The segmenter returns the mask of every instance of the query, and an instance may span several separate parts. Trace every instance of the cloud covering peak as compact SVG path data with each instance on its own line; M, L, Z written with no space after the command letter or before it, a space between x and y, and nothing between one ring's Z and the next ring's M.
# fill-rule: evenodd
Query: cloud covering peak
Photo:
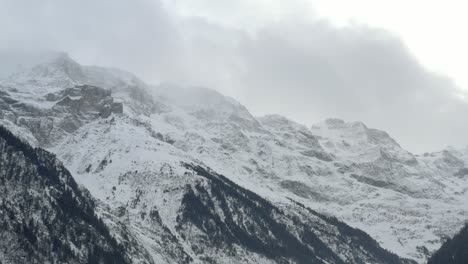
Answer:
M5 25L0 36L0 48L3 58L12 53L39 50L58 50L67 52L80 63L119 67L135 73L150 83L167 82L211 87L235 98L244 104L255 114L279 113L309 126L328 117L337 117L349 120L361 120L370 126L384 129L394 136L403 146L417 152L433 150L449 145L467 145L468 123L462 120L468 113L468 106L463 93L449 78L431 72L418 62L398 37L387 31L356 24L338 28L323 20L315 19L301 19L297 8L285 12L281 7L275 10L293 15L273 15L271 20L264 19L249 28L245 23L235 27L236 18L227 23L192 13L181 16L168 5L157 1L142 0L130 1L95 1L87 0L78 2L51 0L41 1L1 0L0 25ZM255 23L257 9L246 9L246 1L239 1L235 14L245 12L247 21ZM0 71L5 72L5 59ZM299 7L302 1L293 1Z

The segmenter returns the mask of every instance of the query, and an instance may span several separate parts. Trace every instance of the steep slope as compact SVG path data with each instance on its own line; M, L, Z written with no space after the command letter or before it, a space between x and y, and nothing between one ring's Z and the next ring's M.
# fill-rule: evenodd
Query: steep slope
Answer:
M97 118L106 117L113 113L136 115L149 115L163 110L165 106L161 103L154 101L148 92L148 87L143 82L133 75L123 71L112 69L107 69L91 66L81 66L63 53L53 54L52 56L42 64L37 65L14 74L5 80L0 80L0 118L4 119L4 125L13 131L17 131L21 136L28 140L31 144L46 147L53 145L58 142L81 126Z
M0 126L0 227L0 263L7 263L130 263L123 248L117 244L102 221L95 216L94 210L95 206L92 200L81 192L68 171L56 160L55 156L41 149L35 149L24 143L7 130Z
M264 251L253 251L245 242L248 236L232 237L232 225L242 229L243 223L236 220L245 218L266 230L273 227L257 223L267 221L277 223L276 215L258 219L237 214L230 224L222 222L229 217L225 208L237 208L242 212L252 211L247 200L230 205L231 196L211 194L214 182L194 171L195 166L220 173L236 184L227 188L232 193L237 187L253 192L273 204L286 215L278 222L290 226L301 226L291 220L290 215L299 217L301 223L318 236L324 245L343 261L364 261L366 252L372 256L368 261L380 263L378 250L363 241L363 250L343 244L350 236L326 230L337 230L337 223L310 219L312 212L333 216L367 232L386 248L401 255L423 262L430 252L438 248L444 237L453 235L462 225L467 216L467 191L466 162L468 158L464 151L449 150L418 157L404 150L385 132L367 128L363 123L349 123L339 120L329 120L310 129L280 116L253 117L241 104L212 90L203 88L187 88L171 85L154 86L155 96L151 98L148 86L130 74L117 70L77 65L66 56L60 56L67 66L57 63L46 64L49 72L62 72L44 80L41 74L23 73L19 82L12 78L0 84L5 93L2 97L0 121L27 140L46 147L64 161L78 181L89 189L92 194L109 206L102 215L112 223L124 225L155 259L170 262L206 261L210 256L214 262L230 262L242 256L245 262L269 262L273 259ZM177 219L182 219L187 196L200 201L194 205L205 211L216 210L204 220L188 218L187 229L202 230L194 241ZM231 248L223 247L213 250L211 231L218 231L238 242L234 256ZM84 96L80 86L105 91L98 101ZM49 93L50 100L43 115L28 109L46 102ZM59 105L69 88L75 91L66 106ZM61 124L61 120L77 120L68 132ZM298 242L313 249L317 244L310 245L300 237ZM297 237L300 232L288 227L287 232ZM57 83L70 83L72 87L53 86ZM217 205L218 199L227 201L225 206ZM194 164L192 170L181 164ZM335 244L346 253L339 254ZM25 116L29 122L18 122ZM44 119L51 124L45 127Z
M293 203L287 207L273 205L265 199L212 171L183 151L173 146L171 141L160 136L146 125L140 124L128 117L115 116L89 124L81 128L59 148L53 149L76 174L77 179L87 187L98 198L108 203L122 221L128 221L128 227L154 256L173 263L198 262L229 263L240 261L247 263L291 262L296 263L347 263L406 263L395 255L384 250L365 233Z
M306 208L296 207L294 216L286 213L252 192L241 188L223 176L209 171L201 167L187 166L198 174L209 180L210 184L198 183L186 192L183 198L181 212L178 217L178 229L189 233L183 236L193 238L198 236L201 230L205 241L211 244L208 248L229 247L234 244L240 244L248 249L280 262L291 261L298 263L407 263L394 255L380 248L376 242L363 232L352 228L334 219L330 219ZM219 210L224 217L220 218Z
M277 115L254 118L238 104L214 91L201 88L191 89L174 86L156 87L157 94L173 109L147 120L154 129L172 141L173 145L185 151L243 186L275 202L288 203L283 198L289 198L302 203L320 212L335 216L369 233L387 248L402 255L424 262L431 252L439 247L444 237L453 235L463 224L468 215L468 210L466 206L468 179L462 176L466 170L468 158L461 151L450 150L419 156L409 153L385 132L367 127L361 122L346 122L336 119L331 119L309 128ZM188 91L188 97L181 96Z
M468 224L463 229L451 239L445 242L440 249L435 252L431 257L428 262L428 264L461 264L468 263Z
M115 103L110 91L97 87L86 85L80 85L58 91L54 93L48 93L43 96L36 99L36 104L28 104L19 98L15 96L19 92L8 90L0 92L0 107L4 110L0 116L6 120L5 125L11 128L16 126L24 128L32 134L28 137L34 144L42 146L49 146L65 137L84 124L99 117L106 117L113 113L122 113L123 109L122 103Z
M351 202L345 203L347 208L332 206L328 209L338 212L335 215L356 227L363 228L386 247L405 256L429 256L429 252L436 250L446 236L452 236L463 224L468 215L468 209L465 205L468 200L467 186L468 187L467 177L456 176L467 169L467 158L460 152L450 150L418 156L405 151L385 132L369 128L359 122L346 122L335 119L331 119L313 126L311 130L325 149L337 157L338 171L342 179L347 180L349 192L345 198Z

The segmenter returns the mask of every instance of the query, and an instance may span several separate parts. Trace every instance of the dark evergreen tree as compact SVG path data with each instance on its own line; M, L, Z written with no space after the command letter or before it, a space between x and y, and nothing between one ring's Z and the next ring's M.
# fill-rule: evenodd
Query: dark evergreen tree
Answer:
M451 239L447 240L438 251L437 250L429 260L427 264L468 264L468 224L465 224L464 228L456 235Z
M104 222L95 215L95 205L93 200L82 192L66 168L58 161L54 155L42 149L32 147L15 136L4 127L0 126L0 239L0 256L4 257L6 263L88 263L111 264L129 263L124 250L111 235Z

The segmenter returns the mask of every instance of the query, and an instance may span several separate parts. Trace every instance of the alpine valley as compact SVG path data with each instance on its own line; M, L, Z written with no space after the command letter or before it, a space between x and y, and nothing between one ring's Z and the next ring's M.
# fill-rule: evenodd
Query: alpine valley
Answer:
M425 263L442 244L462 229L468 219L468 147L448 148L438 152L415 155L405 150L386 132L368 127L363 123L329 119L308 128L279 115L255 117L240 103L213 90L169 84L149 85L130 73L116 69L80 65L63 53L52 53L40 62L0 80L0 263L346 263ZM440 263L435 256L430 263Z

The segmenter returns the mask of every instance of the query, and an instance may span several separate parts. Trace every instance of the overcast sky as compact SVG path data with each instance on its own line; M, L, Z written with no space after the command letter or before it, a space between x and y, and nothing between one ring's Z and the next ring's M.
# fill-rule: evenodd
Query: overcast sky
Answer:
M468 22L463 13L467 6L461 1L392 1L362 0L349 1L327 0L138 0L86 0L82 1L60 0L0 0L0 53L46 50L66 51L80 63L119 67L133 72L149 83L167 82L210 87L235 98L245 105L256 115L281 114L309 126L328 117L336 117L351 121L360 120L372 127L386 130L405 147L414 152L433 151L449 145L468 146L468 122L464 121L468 113L468 106L464 87L468 87L468 77L464 72L468 67L467 38L463 28Z

